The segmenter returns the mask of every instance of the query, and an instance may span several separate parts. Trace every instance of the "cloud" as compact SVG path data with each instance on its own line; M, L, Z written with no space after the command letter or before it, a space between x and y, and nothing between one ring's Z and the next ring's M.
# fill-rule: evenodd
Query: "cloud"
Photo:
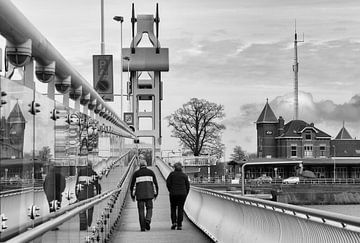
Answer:
M308 122L320 123L327 122L338 122L346 121L351 123L360 120L360 95L354 95L349 101L342 104L337 104L330 100L325 100L315 101L311 93L299 92L299 118ZM286 95L277 97L272 101L270 103L275 113L284 117L290 121L293 117L293 94L286 94Z
M322 130L332 136L335 137L341 128L344 120L345 126L353 137L359 137L360 131L358 126L358 122L360 119L360 95L355 95L346 102L338 104L330 100L325 100L315 101L311 93L303 92L299 92L299 119L309 123L314 123L316 127ZM228 116L223 122L226 127L227 131L224 133L223 140L228 143L235 144L230 138L234 136L239 138L237 144L243 146L249 151L256 151L256 127L254 123L256 121L265 105L264 103L246 103L248 104L241 105L238 114L232 117ZM285 123L293 120L294 104L292 92L277 97L268 102L277 117L281 116L285 119Z
M250 87L258 86L269 87L287 87L290 91L292 88L294 75L292 70L294 51L290 40L265 43L248 43L240 39L214 40L210 39L199 41L188 39L180 39L186 44L185 48L172 50L170 57L170 64L172 75L179 77L184 83L197 83L217 84ZM334 87L337 97L349 95L349 89L343 89L344 86L349 87L360 88L360 84L356 81L360 75L360 70L358 66L358 58L360 54L360 42L342 39L318 42L310 41L298 46L299 56L299 86L305 91L310 91L317 95L324 91L323 85Z
M343 121L354 123L360 121L360 95L354 95L349 101L342 104L337 104L330 100L325 100L315 101L311 93L299 92L299 119L303 120L309 123L312 122L316 123L331 122L339 123ZM256 121L262 110L265 104L253 103L248 103L241 106L238 115L234 117L230 117L223 122L229 129L233 129L239 131L253 123L248 121ZM278 97L268 102L270 105L276 116L282 116L287 121L293 120L294 106L293 93L289 93Z

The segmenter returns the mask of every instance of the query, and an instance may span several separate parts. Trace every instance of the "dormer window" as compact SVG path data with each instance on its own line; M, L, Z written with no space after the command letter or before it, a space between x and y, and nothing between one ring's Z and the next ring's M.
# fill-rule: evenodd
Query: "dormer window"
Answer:
M309 131L305 133L305 140L311 140L312 139L311 132Z

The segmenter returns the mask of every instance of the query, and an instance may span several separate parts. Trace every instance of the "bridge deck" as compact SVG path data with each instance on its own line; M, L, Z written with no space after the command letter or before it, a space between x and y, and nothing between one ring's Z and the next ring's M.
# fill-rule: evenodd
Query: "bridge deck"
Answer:
M170 218L170 205L167 191L165 181L159 172L158 169L153 167L155 173L159 184L159 195L155 202L154 201L153 216L150 231L142 232L141 233L138 219L137 204L131 200L129 196L127 197L124 210L122 214L118 230L114 235L113 242L130 242L134 243L141 242L192 242L196 243L203 242L213 242L205 235L184 216L183 230L170 230L171 223Z

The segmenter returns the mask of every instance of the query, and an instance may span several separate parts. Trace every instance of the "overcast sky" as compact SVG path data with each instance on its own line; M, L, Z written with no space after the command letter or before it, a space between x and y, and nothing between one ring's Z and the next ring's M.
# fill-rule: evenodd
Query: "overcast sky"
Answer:
M276 116L283 116L286 123L293 118L293 76L292 67L294 55L293 44L295 18L299 35L305 34L305 42L300 44L298 49L299 63L299 118L309 123L313 122L320 129L335 137L345 121L345 125L353 137L360 137L359 119L360 115L360 67L360 2L356 0L333 1L329 0L303 0L299 1L277 0L227 0L223 1L211 0L167 0L151 1L105 0L106 54L113 54L115 61L115 80L119 83L120 55L120 25L111 19L116 15L122 15L125 19L123 26L123 39L124 47L129 47L131 35L131 2L135 3L136 14L155 14L155 3L159 2L160 18L160 46L170 48L170 71L162 75L164 86L164 99L162 103L162 117L169 115L193 97L202 98L225 106L226 117L223 122L227 126L222 139L226 147L226 158L232 153L234 146L239 145L249 152L256 152L256 129L254 124L266 102L267 97ZM40 31L87 80L92 84L92 54L100 54L100 0L57 0L15 0L14 3ZM163 149L175 149L178 141L170 137L170 132L165 119L162 124L163 136ZM114 107L119 110L119 100L115 101Z

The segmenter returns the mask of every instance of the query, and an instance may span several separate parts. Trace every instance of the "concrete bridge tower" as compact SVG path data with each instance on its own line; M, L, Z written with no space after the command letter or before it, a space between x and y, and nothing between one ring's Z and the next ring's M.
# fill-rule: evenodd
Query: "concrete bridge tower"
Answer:
M132 39L130 48L123 48L123 71L129 73L128 92L128 99L130 99L132 106L130 112L124 112L124 121L135 128L135 134L139 137L141 142L141 137L152 137L152 154L153 162L156 155L160 155L161 139L161 110L162 90L161 72L169 70L169 53L168 48L161 48L160 43L158 39L159 35L159 23L160 21L158 9L158 4L156 7L156 16L150 15L137 15L135 19L134 3L132 6ZM143 38L146 34L152 46L148 47L140 47L139 45ZM140 110L143 103L147 105L151 104L151 110ZM143 124L147 124L146 129L143 129ZM156 29L156 35L154 32L154 24ZM135 33L135 23L136 25L136 36Z

